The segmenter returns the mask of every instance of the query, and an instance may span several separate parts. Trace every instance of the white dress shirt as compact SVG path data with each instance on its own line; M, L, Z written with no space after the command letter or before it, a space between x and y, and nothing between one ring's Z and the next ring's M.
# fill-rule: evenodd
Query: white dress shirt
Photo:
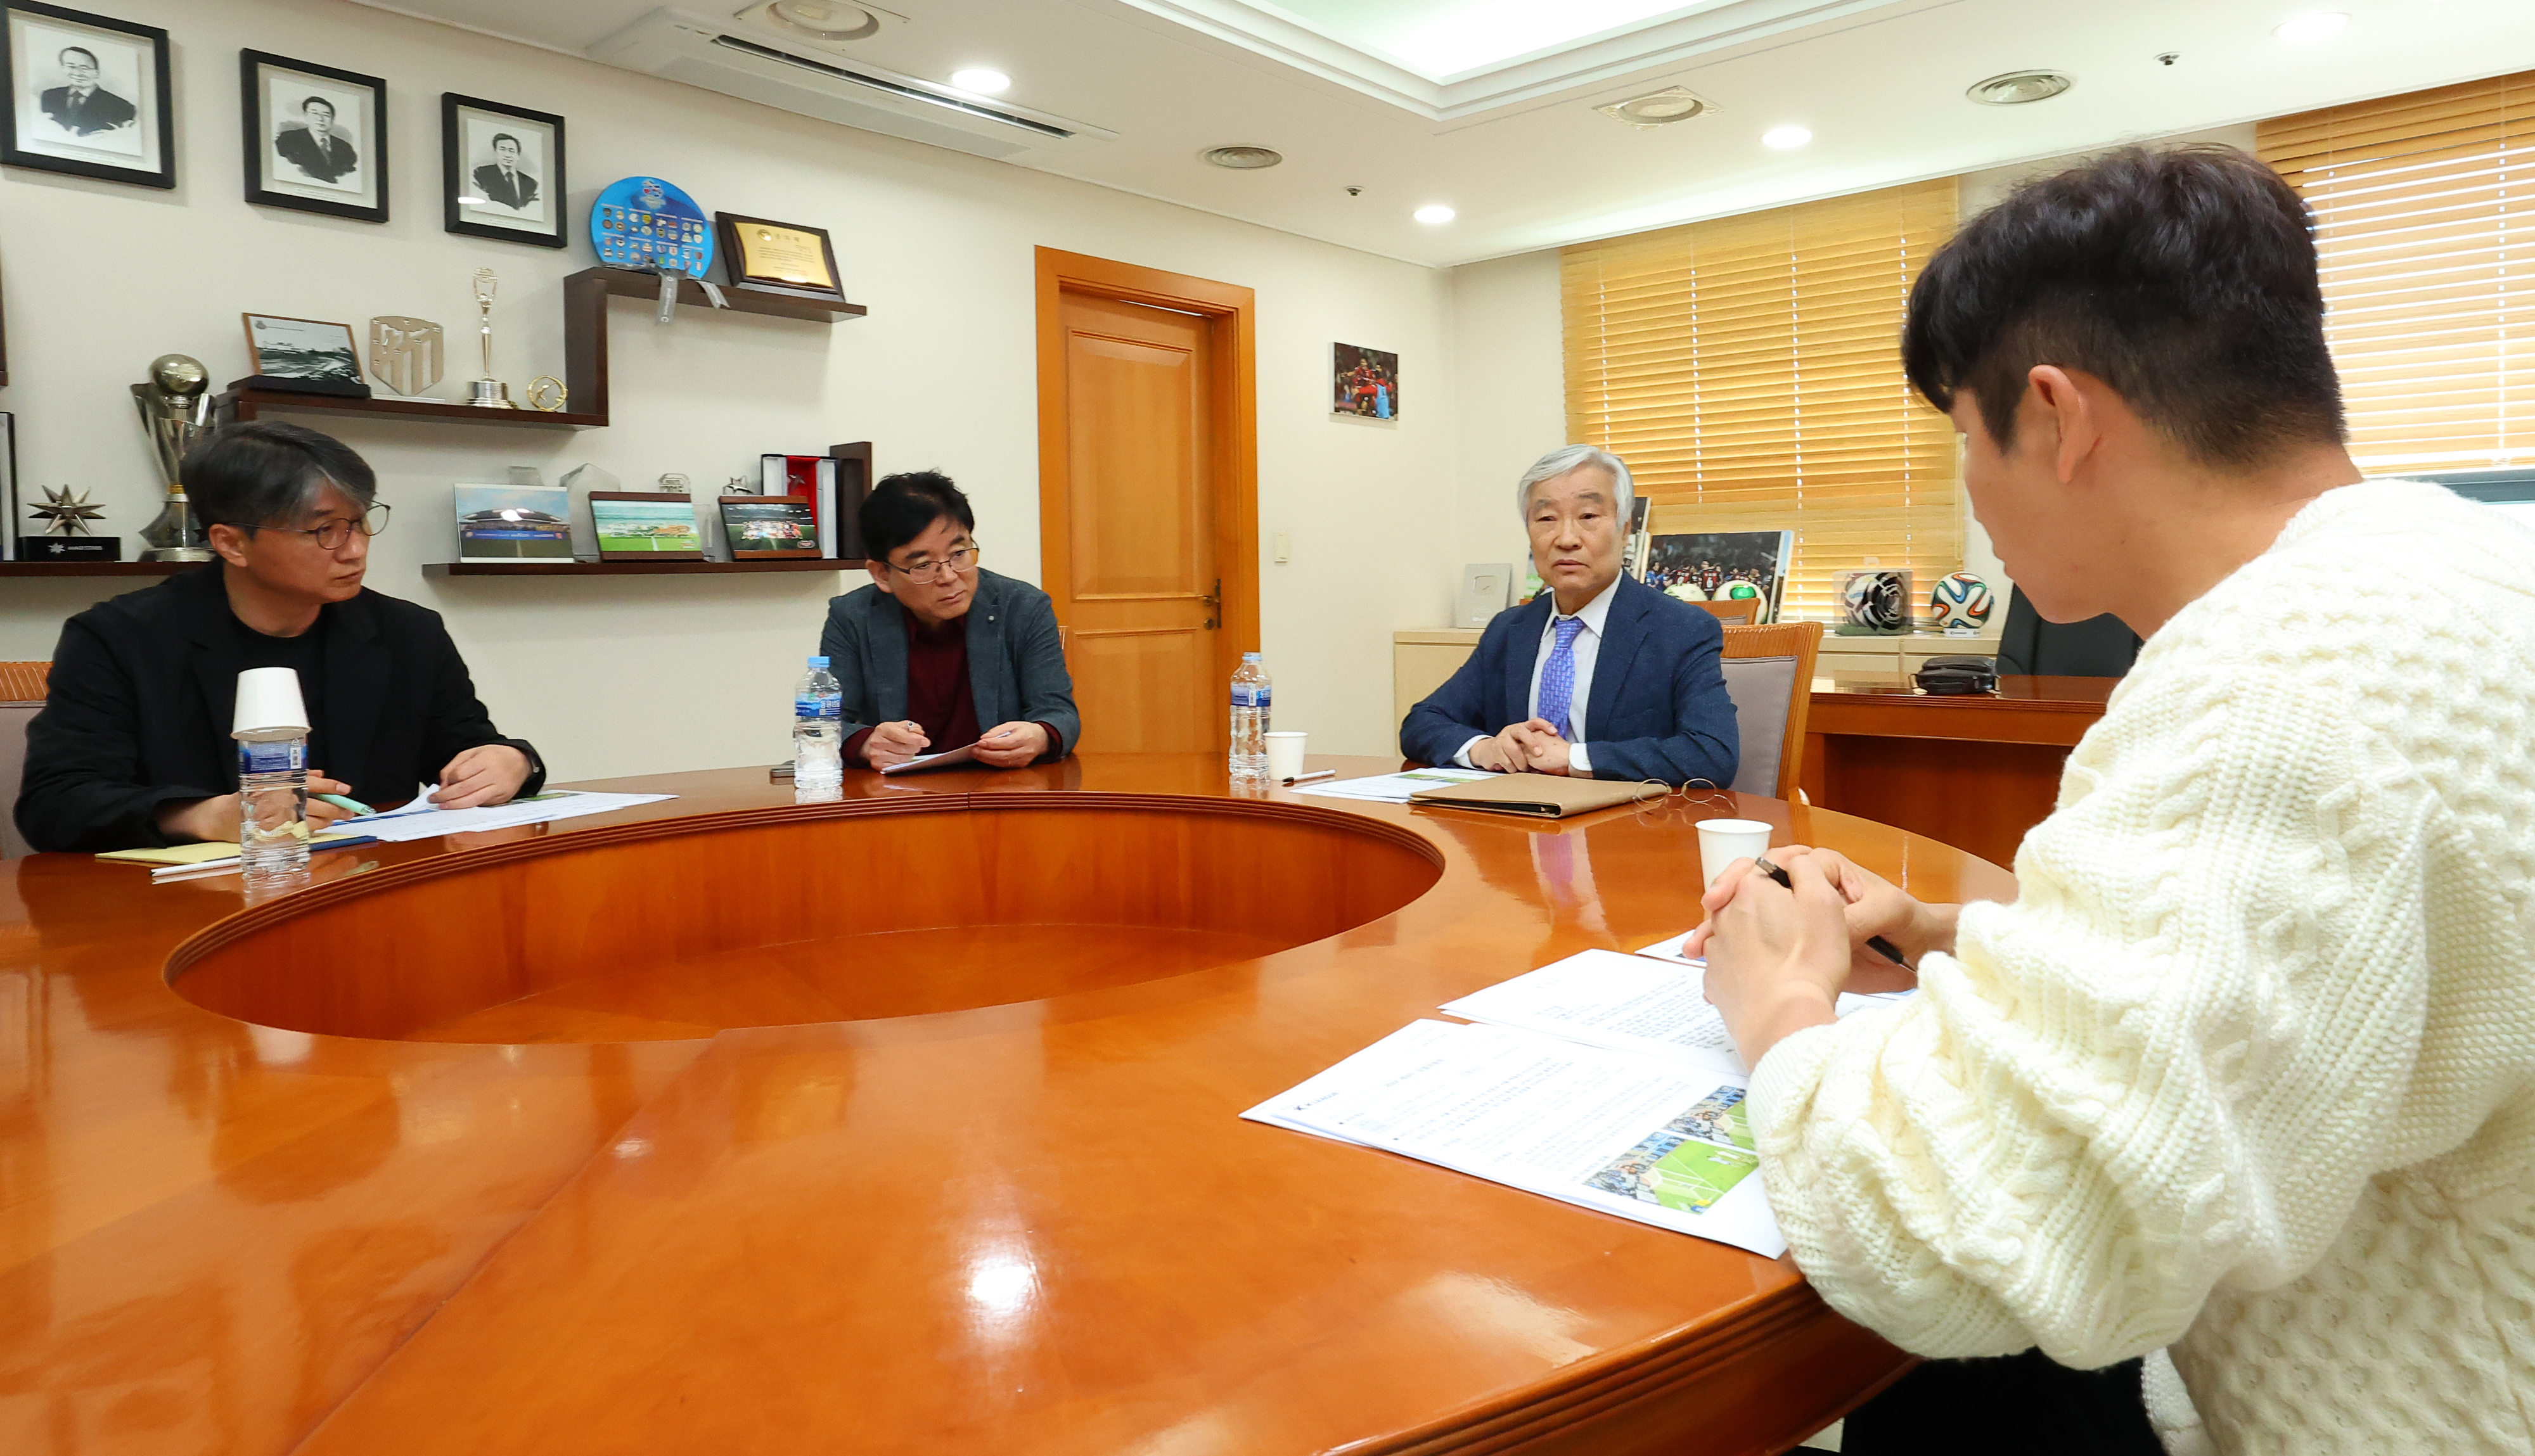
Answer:
M1576 672L1568 724L1571 731L1570 775L1588 778L1592 772L1585 745L1587 707L1598 649L1610 604L1621 578L1617 578L1573 617L1583 624L1570 647ZM1553 612L1544 626L1535 653L1526 710L1527 717L1539 717L1541 679L1556 643L1558 623L1569 619L1556 611L1553 598ZM1470 757L1471 748L1487 736L1472 737L1454 756L1455 763L1463 767L1476 767Z

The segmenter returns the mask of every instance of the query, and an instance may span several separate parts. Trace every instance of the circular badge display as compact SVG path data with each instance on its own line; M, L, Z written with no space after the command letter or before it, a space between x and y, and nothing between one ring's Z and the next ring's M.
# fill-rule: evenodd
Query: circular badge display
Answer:
M704 278L713 260L715 245L709 219L695 202L679 188L659 178L634 175L604 187L593 205L590 219L591 241L600 261L608 266L649 271L670 271Z

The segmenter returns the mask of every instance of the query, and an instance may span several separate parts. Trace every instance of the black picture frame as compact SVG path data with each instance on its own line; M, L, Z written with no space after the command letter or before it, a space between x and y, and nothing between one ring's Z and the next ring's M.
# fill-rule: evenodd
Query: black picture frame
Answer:
M386 223L390 214L390 155L387 125L387 84L379 78L251 49L240 50L242 133L246 201L251 204L376 223ZM300 97L296 109L305 113L308 102L324 100L328 108L329 135L321 141L304 141L312 126L290 126L291 110L273 102L276 95ZM355 125L340 126L343 113L358 110ZM281 79L292 83L275 90L267 84ZM294 129L304 140L290 141ZM350 154L336 151L338 141Z
M719 252L731 288L835 303L846 302L829 229L802 224L719 212L714 218ZM752 224L817 238L827 274L835 286L824 288L775 276L749 273L743 230Z
M566 119L562 116L445 91L442 96L442 129L444 230L450 233L557 249L568 246ZM512 138L524 151L541 153L532 160L525 156L515 172L536 188L535 202L542 204L543 219L514 216L523 207L496 196L477 174L498 168L476 156L489 142L470 141L470 129ZM477 117L498 119L476 126Z
M0 163L170 191L176 183L169 37L166 30L30 0L11 0L0 8L0 79L7 87L6 105L0 107ZM90 49L92 61L113 57L91 91L134 113L128 124L84 129L84 122L61 118L44 106L44 96L69 85L58 58L72 48ZM65 86L48 90L40 82L56 71ZM137 93L125 99L111 88L127 87ZM148 46L146 61L135 42ZM128 151L132 160L124 161L116 154Z

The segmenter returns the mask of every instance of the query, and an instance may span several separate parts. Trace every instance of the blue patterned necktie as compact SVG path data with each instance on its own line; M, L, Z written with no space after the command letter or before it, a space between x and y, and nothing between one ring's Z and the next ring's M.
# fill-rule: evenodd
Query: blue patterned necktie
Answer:
M1569 722L1576 678L1576 667L1573 650L1574 643L1584 625L1579 618L1569 617L1555 622L1556 640L1541 678L1538 699L1538 717L1554 725L1563 739L1572 739Z

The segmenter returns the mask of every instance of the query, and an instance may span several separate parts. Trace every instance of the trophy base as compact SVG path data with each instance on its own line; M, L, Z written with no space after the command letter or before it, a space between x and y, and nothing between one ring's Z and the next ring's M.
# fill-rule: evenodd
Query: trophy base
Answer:
M188 547L172 547L168 548L155 548L141 553L141 560L153 562L187 563L208 562L216 559L216 554L207 549Z
M464 402L468 405L480 407L514 409L519 406L510 398L506 383L491 379L471 381L468 386L469 395Z
M24 562L118 562L122 560L122 539L118 537L39 535L22 537L17 543L17 560Z

